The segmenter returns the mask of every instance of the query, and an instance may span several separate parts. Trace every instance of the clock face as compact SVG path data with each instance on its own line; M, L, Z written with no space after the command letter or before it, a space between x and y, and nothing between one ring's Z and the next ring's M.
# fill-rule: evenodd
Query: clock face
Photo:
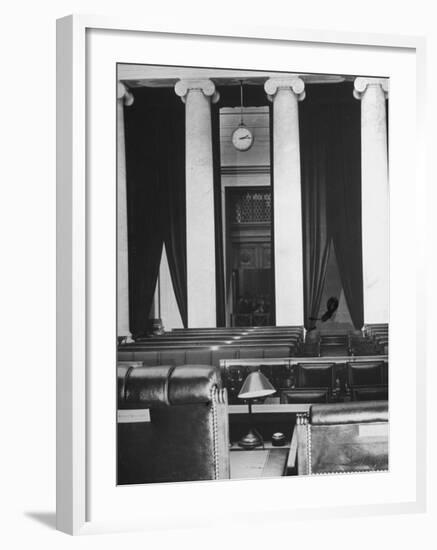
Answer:
M235 148L240 151L246 151L252 146L254 139L252 132L248 128L241 124L232 134L232 142Z

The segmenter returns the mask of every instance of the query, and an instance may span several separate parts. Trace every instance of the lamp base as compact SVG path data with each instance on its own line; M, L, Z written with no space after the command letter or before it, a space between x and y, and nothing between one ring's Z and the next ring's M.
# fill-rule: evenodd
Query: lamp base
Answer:
M242 437L238 443L239 446L245 449L252 449L260 446L264 447L264 443L263 439L259 433L255 429L251 428L247 434L243 438Z

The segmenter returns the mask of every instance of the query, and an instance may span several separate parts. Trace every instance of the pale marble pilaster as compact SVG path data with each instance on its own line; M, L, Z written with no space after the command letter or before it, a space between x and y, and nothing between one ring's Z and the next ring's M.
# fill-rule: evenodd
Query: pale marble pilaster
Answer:
M124 105L129 106L133 104L134 97L122 83L118 81L117 92L117 250L118 254L117 259L117 336L125 338L127 342L132 341L132 337L129 326L129 289L128 266L128 248L127 215L126 174L125 144L124 121Z
M276 325L302 325L304 321L303 255L302 230L300 153L299 132L298 102L305 98L305 86L303 80L297 76L292 78L271 78L267 80L264 87L269 99L273 102L273 152L274 182L274 228Z
M365 324L380 323L387 323L389 315L389 198L388 173L386 99L388 95L388 79L378 78L364 78L360 77L355 79L354 86L354 97L361 100L361 135L362 161L362 231L364 320Z
M214 218L213 157L211 118L211 102L216 102L219 97L212 80L195 80L188 79L178 81L175 86L175 93L181 97L186 107L186 217L187 239L187 273L188 327L216 327L215 245Z

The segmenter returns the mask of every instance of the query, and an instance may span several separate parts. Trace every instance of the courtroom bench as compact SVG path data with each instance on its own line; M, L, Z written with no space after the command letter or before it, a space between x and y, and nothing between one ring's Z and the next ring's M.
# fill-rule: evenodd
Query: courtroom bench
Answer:
M140 361L147 365L171 365L194 364L207 364L215 366L219 366L222 359L246 359L253 358L266 359L280 357L288 357L297 353L294 345L272 344L261 347L257 345L233 346L212 346L204 347L194 346L190 348L185 346L181 347L180 345L173 348L166 346L162 348L154 349L137 348L126 346L120 346L117 355L118 361Z

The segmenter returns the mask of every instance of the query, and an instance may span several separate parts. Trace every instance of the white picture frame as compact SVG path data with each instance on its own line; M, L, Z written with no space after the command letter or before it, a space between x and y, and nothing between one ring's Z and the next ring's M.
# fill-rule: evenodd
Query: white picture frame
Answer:
M93 65L88 58L90 48L99 49L90 32L98 31L114 44L119 36L152 36L162 43L183 38L239 45L242 50L249 45L265 48L310 45L319 48L359 49L363 58L378 50L414 57L415 74L408 84L413 90L417 100L406 107L406 116L413 125L416 156L408 164L409 174L415 172L415 198L419 203L414 211L414 234L407 244L415 262L408 273L402 275L409 285L417 277L415 300L411 307L415 317L414 336L425 334L425 252L419 238L425 222L418 214L425 194L423 89L425 76L425 40L419 37L328 32L288 29L234 27L227 29L192 25L182 28L170 25L158 25L120 19L75 15L58 20L57 27L57 372L57 528L67 533L76 534L137 528L146 529L165 525L159 521L160 505L158 498L154 516L147 506L130 520L118 516L115 508L92 517L90 506L97 489L92 489L94 468L90 448L94 437L105 437L96 434L96 415L92 414L95 398L94 370L101 368L94 359L92 326L95 307L91 307L93 283L90 254L95 248L96 233L92 231L96 202L90 183L93 162L86 122L93 104L89 86L90 75ZM421 345L415 344L408 352L414 359L421 384L415 383L415 395L407 395L412 404L410 420L414 429L414 468L409 495L402 499L388 493L386 502L359 501L338 503L331 507L289 504L281 501L276 507L268 506L255 496L260 492L275 488L280 491L283 480L272 480L260 487L255 481L234 482L254 502L253 506L268 517L292 510L295 518L324 517L328 515L409 512L424 512L426 499L425 439L424 425L419 420L426 415L425 384L425 345L422 336ZM203 498L213 490L217 505L222 507L230 491L229 484L219 483L213 488L207 484L178 484L185 487L156 486L149 489L156 498L160 491L168 497L184 498L191 493L194 498ZM390 224L400 224L400 204L409 204L409 197L396 196ZM181 517L174 524L192 521L192 526L205 525L205 518L198 514L198 518ZM400 309L392 296L391 315L396 322ZM393 323L394 339L402 338L404 328ZM169 46L163 57L167 60L174 56L176 65L181 63ZM120 62L139 62L132 57L125 58L128 47L121 54ZM402 361L395 348L391 356L391 364ZM394 399L391 415L399 414L399 403ZM167 511L166 522L176 514L170 506ZM390 153L396 155L400 152L390 143ZM312 480L298 480L298 484L306 483L314 486ZM344 479L336 477L333 482L344 485ZM221 519L233 513L231 506ZM397 127L395 115L390 130ZM396 167L397 160L391 156L391 163ZM115 422L115 415L107 421Z

